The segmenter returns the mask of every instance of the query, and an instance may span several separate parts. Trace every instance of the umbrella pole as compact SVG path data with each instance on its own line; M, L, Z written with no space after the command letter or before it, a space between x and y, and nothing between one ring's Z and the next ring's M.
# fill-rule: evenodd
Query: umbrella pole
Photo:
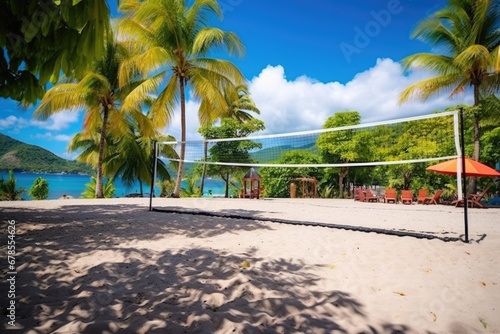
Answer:
M461 138L461 157L462 171L461 175L464 206L464 214L465 236L465 242L467 243L469 242L468 233L468 211L467 190L466 185L465 154L465 146L464 131L463 108L460 108L460 113L459 111L460 116Z

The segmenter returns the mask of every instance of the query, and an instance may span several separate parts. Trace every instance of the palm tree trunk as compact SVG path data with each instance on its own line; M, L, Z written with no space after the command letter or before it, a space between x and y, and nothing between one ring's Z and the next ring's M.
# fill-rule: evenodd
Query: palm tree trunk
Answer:
M103 115L102 126L100 136L99 150L98 157L97 170L96 183L95 194L95 198L104 198L103 185L103 172L102 170L103 166L105 143L106 135L108 118L109 114L109 109L107 103L103 101Z
M185 102L185 78L182 76L179 77L180 89L180 95L181 117L181 140L180 159L179 163L178 168L177 178L172 197L179 198L180 196L180 191L183 173L185 154L186 127Z
M473 146L474 144L473 156L472 158L477 161L479 161L480 155L480 117L477 110L475 110L473 118ZM476 193L477 190L476 179L475 177L469 177L469 193ZM474 105L476 108L479 104L480 97L479 94L479 84L474 84Z

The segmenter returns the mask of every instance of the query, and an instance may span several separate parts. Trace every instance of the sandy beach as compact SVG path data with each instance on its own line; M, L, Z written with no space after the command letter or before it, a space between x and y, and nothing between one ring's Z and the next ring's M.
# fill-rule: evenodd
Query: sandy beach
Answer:
M154 199L153 207L159 211L149 211L149 198L120 198L101 200L67 200L0 202L2 250L1 278L2 322L1 332L12 333L351 333L500 333L500 209L469 209L469 243L464 242L463 208L439 205L411 205L355 202L351 200L327 199ZM8 275L7 246L10 226L15 226L15 275ZM15 287L15 327L9 326L9 292ZM13 276L16 280L14 286L7 279Z

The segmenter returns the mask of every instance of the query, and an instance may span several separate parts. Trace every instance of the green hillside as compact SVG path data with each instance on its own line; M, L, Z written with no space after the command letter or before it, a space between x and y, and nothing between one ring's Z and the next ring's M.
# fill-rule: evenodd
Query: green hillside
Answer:
M51 152L40 147L24 143L2 134L0 134L0 170L10 170L10 169L29 172L66 173L74 174L78 173L85 174L92 174L92 167L75 161L66 160L57 156Z
M282 154L294 150L301 150L308 151L314 153L319 153L319 152L313 141L312 143L308 144L298 147L293 147L289 145L285 146L278 146L260 150L255 152L249 153L252 158L260 163L269 163L278 160Z

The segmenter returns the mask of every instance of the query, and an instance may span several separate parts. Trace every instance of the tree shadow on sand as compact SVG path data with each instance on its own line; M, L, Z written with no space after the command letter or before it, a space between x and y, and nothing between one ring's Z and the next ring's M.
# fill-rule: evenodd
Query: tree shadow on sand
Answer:
M201 238L208 238L227 233L233 233L237 231L272 230L268 225L243 219L228 219L220 218L216 220L193 216L186 223L186 216L181 213L167 214L163 212L150 212L145 207L136 205L69 205L56 209L45 210L39 209L32 209L28 211L19 209L4 209L5 215L17 221L19 226L23 225L47 225L42 229L30 232L33 236L53 242L57 242L57 238L71 238L75 240L83 234L84 238L98 246L103 243L119 244L126 240L152 240L164 238L167 234Z
M311 333L365 333L410 333L408 326L388 323L372 323L365 311L362 303L349 293L322 289L319 276L313 273L321 267L279 259L270 259L257 256L255 248L243 253L233 254L204 247L185 248L156 251L151 249L123 246L124 242L138 240L159 240L170 235L183 235L193 238L205 238L235 231L270 228L260 223L208 217L193 217L187 225L185 217L177 219L174 214L144 212L144 207L118 206L69 206L58 210L34 211L14 215L20 228L18 255L18 274L16 282L17 307L16 320L21 328L16 332L50 333ZM6 286L2 285L0 294L7 295ZM143 214L144 220L134 221Z

